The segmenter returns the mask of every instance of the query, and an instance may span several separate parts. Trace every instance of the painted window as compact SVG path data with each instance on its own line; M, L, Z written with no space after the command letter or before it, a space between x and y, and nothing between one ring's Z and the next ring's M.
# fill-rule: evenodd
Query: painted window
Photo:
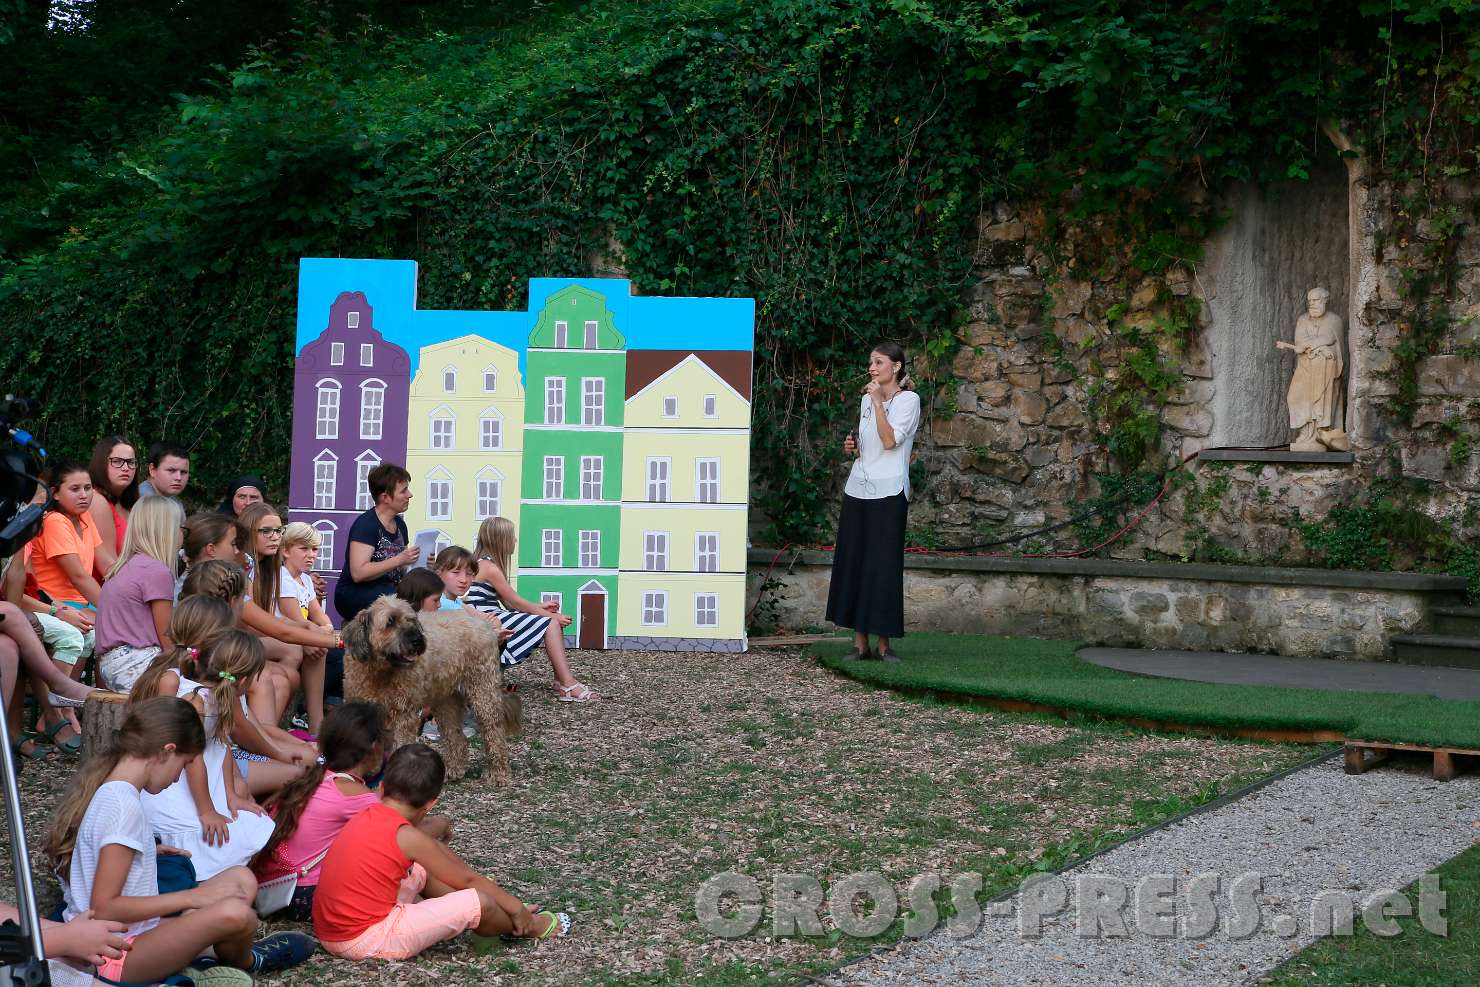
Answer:
M589 501L601 500L602 496L602 490L604 466L603 457L597 456L583 456L581 460L581 499Z
M542 566L547 567L559 567L562 563L562 531L558 529L542 529Z
M457 384L457 374L455 368L449 367L444 369L443 374L443 388L445 393L455 393Z
M320 382L317 389L316 412L316 437L320 439L338 439L339 426L340 387L337 382L330 380Z
M480 447L484 450L497 450L502 448L502 419L495 413L485 413L484 417L480 418Z
M545 456L543 465L544 473L544 486L543 490L544 498L548 500L559 499L563 498L563 480L564 458L559 456Z
M581 530L579 534L579 565L584 568L600 568L600 530Z
M718 623L718 594L700 593L695 596L696 603L695 622L697 627L716 627Z
M497 370L493 367L484 368L483 375L483 388L486 393L495 393L497 388Z
M363 367L369 367L373 366L373 344L365 343L360 346L360 365Z
M550 377L545 379L545 408L544 423L549 424L565 424L565 380L561 377Z
M333 509L337 476L337 458L327 449L322 451L314 461L314 509Z
M501 487L501 480L494 478L480 477L477 481L477 494L476 507L478 521L500 515Z
M453 449L454 443L455 422L453 418L441 414L430 418L430 445L431 449L448 450Z
M704 395L703 408L703 413L705 418L718 418L717 405L717 395L712 394Z
M652 457L647 460L647 502L667 502L671 499L670 488L671 458L665 457Z
M347 327L351 329L357 329L360 325L360 311L351 311L347 313Z
M374 506L368 487L368 473L381 463L379 458L372 453L367 452L356 458L356 510L367 510Z
M646 626L658 626L667 624L667 611L668 595L666 591L645 591L643 595L642 624Z
M344 342L333 342L331 345L331 366L342 366L344 362L345 354Z
M669 558L669 534L665 532L644 532L644 571L667 571Z
M558 592L543 591L540 595L540 604L556 603L557 612L563 609L563 595Z
M564 320L556 320L555 325L555 340L554 344L556 348L567 348L568 344L568 322Z
M593 320L586 320L584 323L584 348L592 350L597 349L597 321Z
M438 520L450 520L452 515L452 484L450 479L442 478L434 478L427 481L427 515L429 519Z
M589 426L599 426L604 424L604 388L605 382L603 378L582 378L582 424Z
M695 569L699 572L719 572L719 534L714 532L701 532L696 534Z
M378 381L368 381L361 385L360 438L377 440L382 439L384 412L384 404L385 386Z
M662 409L662 417L667 418L677 418L679 413L678 408L678 400L677 396L667 396L663 398Z
M706 503L711 504L719 502L719 477L720 461L716 458L701 458L696 461L696 500L700 503Z
M314 565L314 570L327 571L336 568L334 561L336 527L332 522L322 521L314 523L314 528L318 531L321 541Z

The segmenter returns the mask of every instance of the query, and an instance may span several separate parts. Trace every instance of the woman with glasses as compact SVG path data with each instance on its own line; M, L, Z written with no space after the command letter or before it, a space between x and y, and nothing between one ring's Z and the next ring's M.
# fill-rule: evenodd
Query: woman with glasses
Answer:
M244 557L247 564L248 599L242 612L242 622L248 630L262 638L268 658L289 673L294 692L301 681L310 722L317 724L322 716L327 649L339 647L338 634L332 629L289 621L273 614L280 598L281 542L284 526L277 509L265 502L248 505L236 520L246 534ZM270 721L275 722L284 712L278 708Z
M88 469L95 493L89 511L102 542L98 547L97 556L106 572L111 570L123 548L124 539L130 513L140 496L136 447L123 435L108 435L99 440L93 450Z

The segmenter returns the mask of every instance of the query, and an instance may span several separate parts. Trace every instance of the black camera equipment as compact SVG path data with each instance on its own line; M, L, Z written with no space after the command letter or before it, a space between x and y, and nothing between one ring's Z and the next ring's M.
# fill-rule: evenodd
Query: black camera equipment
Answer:
M0 744L0 771L17 888L16 903L20 922L0 924L0 986L49 987L50 982L44 950L12 752L8 740L4 704L0 702L0 730L6 742ZM36 402L8 394L0 402L0 507L0 558L9 558L39 532L45 510L52 500L48 495L44 503L31 503L39 484L45 452L19 423L37 414Z

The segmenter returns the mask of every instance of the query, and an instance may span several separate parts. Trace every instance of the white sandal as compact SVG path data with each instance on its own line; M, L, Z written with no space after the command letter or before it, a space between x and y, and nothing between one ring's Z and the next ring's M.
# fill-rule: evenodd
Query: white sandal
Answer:
M557 686L555 690L558 702L586 703L601 699L599 694L581 682L575 682L568 686Z

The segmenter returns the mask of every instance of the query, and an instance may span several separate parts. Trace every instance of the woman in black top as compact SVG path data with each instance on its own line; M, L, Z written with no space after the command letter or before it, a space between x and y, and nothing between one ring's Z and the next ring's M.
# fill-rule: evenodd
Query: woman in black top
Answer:
M401 515L409 505L412 495L409 488L410 474L400 465L383 463L368 473L367 486L375 506L355 520L350 528L344 566L335 590L335 607L342 620L349 621L380 597L394 594L405 569L419 559L419 550L409 539L408 530Z

